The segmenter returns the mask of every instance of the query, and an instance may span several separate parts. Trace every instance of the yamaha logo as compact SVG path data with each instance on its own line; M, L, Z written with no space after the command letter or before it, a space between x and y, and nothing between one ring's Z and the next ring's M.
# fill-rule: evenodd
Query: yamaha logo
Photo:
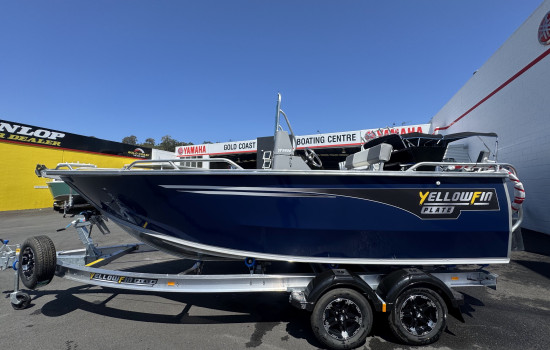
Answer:
M539 26L538 33L538 38L540 43L544 45L546 45L550 44L550 11L545 14Z

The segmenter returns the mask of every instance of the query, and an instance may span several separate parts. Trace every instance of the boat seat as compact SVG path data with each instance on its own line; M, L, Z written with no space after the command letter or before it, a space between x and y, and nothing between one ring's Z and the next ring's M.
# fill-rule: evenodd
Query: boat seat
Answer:
M490 155L490 153L489 151L481 150L476 161L478 163L487 163Z
M367 149L358 152L347 157L344 165L346 169L354 169L358 168L365 167L376 164L383 163L389 160L393 149L392 145L386 143L382 143Z

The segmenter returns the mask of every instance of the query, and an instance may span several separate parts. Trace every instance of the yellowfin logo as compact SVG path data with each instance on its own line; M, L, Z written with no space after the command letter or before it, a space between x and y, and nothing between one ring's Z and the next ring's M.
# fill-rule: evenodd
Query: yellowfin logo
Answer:
M492 188L488 190L474 191L450 190L430 190L418 192L418 205L421 206L420 214L432 217L435 215L442 218L447 217L458 217L461 210L496 210L493 208L498 208L498 202L496 199L496 194Z
M425 191L427 192L419 191L419 199L420 197L419 205L434 203L464 204L475 205L488 205L491 200L492 200L494 193L493 191Z
M501 183L491 187L490 183L483 187L466 187L466 184L456 184L457 187L446 187L451 185L429 187L393 188L389 191L387 187L362 189L330 189L319 193L339 195L380 203L403 210L423 220L456 220L464 213L475 220L476 212L495 212L506 211L508 207L506 193ZM484 219L490 220L491 217L497 217L502 213L488 213ZM502 199L498 196L500 192Z

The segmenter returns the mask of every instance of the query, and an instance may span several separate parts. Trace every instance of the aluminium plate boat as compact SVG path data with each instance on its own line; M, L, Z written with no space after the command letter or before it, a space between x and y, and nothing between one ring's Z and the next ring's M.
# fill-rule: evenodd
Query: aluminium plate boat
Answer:
M516 200L512 202L506 180L517 179L511 166L494 162L460 163L443 162L444 146L461 137L448 138L438 135L391 135L391 140L375 139L365 143L360 151L348 157L339 170L311 169L322 166L321 160L312 149L305 149L305 157L297 155L295 137L287 117L280 109L280 94L277 103L275 137L271 169L246 170L227 159L205 159L204 162L223 162L227 169L184 168L180 160L152 161L137 161L122 169L48 169L40 165L36 171L47 176L58 176L102 213L139 240L161 250L181 257L207 260L213 257L234 259L253 258L260 260L340 264L407 265L439 265L509 263L514 212L523 197L521 183L515 182ZM281 115L286 121L288 132L281 127Z

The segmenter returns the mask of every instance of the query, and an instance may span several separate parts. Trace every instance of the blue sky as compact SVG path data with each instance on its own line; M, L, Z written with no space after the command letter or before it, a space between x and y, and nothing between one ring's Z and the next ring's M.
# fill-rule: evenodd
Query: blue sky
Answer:
M0 119L8 120L117 141L134 134L141 143L151 136L158 142L164 134L185 142L245 140L273 134L276 94L282 92L284 109L297 135L365 129L393 125L427 123L471 76L541 4L543 0L388 0L384 1L268 0L170 0L16 1L0 0Z

